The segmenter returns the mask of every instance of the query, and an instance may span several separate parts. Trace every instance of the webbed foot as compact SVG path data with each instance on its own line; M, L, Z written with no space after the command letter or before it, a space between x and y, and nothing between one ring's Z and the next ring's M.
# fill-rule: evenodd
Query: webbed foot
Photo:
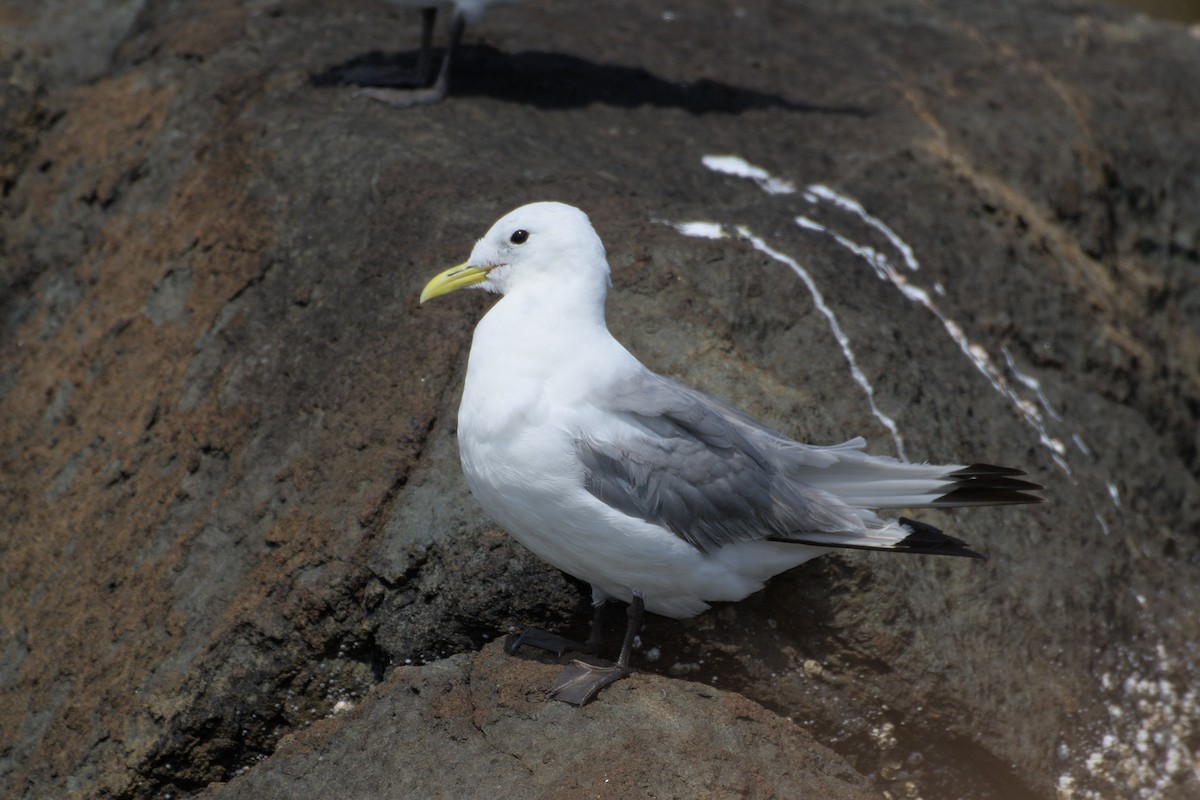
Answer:
M582 706L593 699L604 688L629 674L629 669L618 665L603 667L592 665L576 660L564 669L550 693L550 698L578 706Z
M465 18L460 14L456 14L452 25L449 43L443 55L442 61L436 77L431 84L420 88L390 88L374 86L359 89L355 92L356 96L368 97L398 109L402 109L439 103L446 97L448 90L450 66L454 52L461 40L465 25ZM429 68L428 63L433 18L432 12L426 16L418 74L427 76Z

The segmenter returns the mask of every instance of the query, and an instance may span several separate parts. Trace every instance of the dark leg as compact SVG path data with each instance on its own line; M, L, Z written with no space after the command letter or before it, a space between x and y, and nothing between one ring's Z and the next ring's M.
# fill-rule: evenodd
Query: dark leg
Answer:
M641 594L635 593L627 610L627 625L621 651L616 665L609 667L599 667L576 660L564 669L550 695L554 699L581 706L593 699L605 687L629 674L629 663L634 640L639 632L644 611L644 602Z
M422 10L422 30L420 50L418 56L417 72L420 86L425 86L429 84L431 63L432 39L437 13L437 7Z
M340 82L344 84L355 84L362 87L401 87L409 91L430 86L433 80L432 67L432 42L437 14L437 8L421 9L422 21L421 42L415 71L402 69L397 64L364 64L343 68L340 72Z
M431 87L418 89L365 88L359 90L356 94L374 99L400 109L426 104L434 104L444 99L448 91L449 73L453 55L461 40L465 29L465 18L460 14L455 14L452 24L450 38L436 78Z
M602 621L604 601L593 603L594 613L590 632L587 640L581 643L541 629L532 628L506 638L505 649L509 655L515 655L519 648L524 645L532 646L555 653L558 657L569 651L584 653L597 653L602 636Z

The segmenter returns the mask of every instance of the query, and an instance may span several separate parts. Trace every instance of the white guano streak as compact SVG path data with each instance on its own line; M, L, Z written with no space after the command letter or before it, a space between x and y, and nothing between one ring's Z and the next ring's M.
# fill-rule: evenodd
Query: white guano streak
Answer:
M1044 392L1039 380L1022 372L1016 365L1015 360L1007 348L1003 346L1002 351L1009 369L1016 379L1035 392L1042 407L1052 420L1059 421L1063 418L1054 410Z
M693 221L695 222L675 223L666 222L683 235L696 238L715 239L725 238L726 236L722 226L718 223L707 222L703 221Z
M849 366L854 380L859 384L866 396L873 414L892 434L900 459L907 461L904 443L897 424L894 419L882 411L876 403L873 387L859 366L850 344L849 338L843 330L835 314L826 302L822 293L811 275L794 259L774 249L744 226L738 226L737 230L740 236L750 242L754 248L791 268L807 287L818 310L825 316Z
M1079 450L1089 461L1095 461L1095 458L1090 449L1079 435L1078 433L1072 433L1072 439Z
M824 233L869 263L881 279L888 280L909 299L927 308L940 322L962 351L996 390L1012 404L1022 418L1037 433L1040 443L1049 450L1053 461L1069 476L1073 474L1065 459L1066 446L1048 433L1042 414L1036 405L1019 396L985 350L967 339L961 327L942 313L927 291L911 284L891 264L885 256L872 248L858 244L805 217L797 217L795 221L802 228ZM849 212L884 236L897 251L910 271L919 271L919 264L911 247L885 223L865 210L861 203L822 184L811 184L803 191L803 198L813 204L824 202ZM788 263L806 283L833 326L857 380L867 393L872 408L897 439L898 449L902 450L894 422L875 407L873 389L859 370L840 327L827 307L810 276L793 260L772 250L761 239L751 238L747 230L739 227L739 232L753 242L756 248ZM751 179L768 194L791 194L795 192L795 184L777 177L737 156L704 156L703 163L711 171ZM1061 421L1062 417L1053 409L1038 380L1019 370L1010 352L1004 347L1003 353L1008 368L1014 379L1035 393L1042 408L1051 420ZM1077 432L1071 432L1071 438L1081 453L1091 462L1097 459ZM1120 493L1111 481L1104 481L1110 501L1117 510L1121 508ZM698 231L717 232L713 238L727 235L718 223L704 223L709 226L687 235L706 235ZM1096 512L1095 517L1105 534L1109 534L1109 524ZM946 296L945 287L938 281L933 288L938 297Z
M928 291L911 283L907 277L899 272L887 257L871 247L859 244L831 229L804 216L797 216L794 221L800 228L823 233L869 264L880 279L890 282L909 300L924 307L940 321L950 337L995 390L1008 400L1022 418L1038 434L1039 442L1049 450L1052 459L1066 475L1071 475L1071 470L1064 457L1066 448L1063 442L1049 434L1042 414L1037 405L1021 397L1011 385L985 348L969 340L960 325L945 315L937 305ZM862 209L858 203L833 192L826 187L809 187L804 197L815 204L834 195L841 199L834 204L841 208ZM1058 418L1043 395L1037 380L1018 372L1009 355L1010 368L1020 382L1036 391L1052 418ZM906 244L901 252L915 264L911 249ZM869 217L864 210L859 215ZM918 269L920 265L909 268Z
M774 177L764 169L751 164L740 157L731 155L707 155L702 158L703 164L712 171L733 176L747 178L754 181L768 194L791 194L796 192L795 185L788 181Z
M902 256L907 267L913 271L919 270L919 265L910 246L881 220L868 213L858 201L840 194L823 184L812 184L805 191L805 198L814 203L819 199L827 201L858 216L862 221L882 233Z
M825 316L849 366L853 377L865 394L873 414L891 434L895 443L898 456L902 459L907 460L903 439L895 420L881 410L876 403L873 387L859 366L850 345L850 341L811 275L794 259L772 248L763 239L753 234L746 226L737 226L737 236L751 243L754 248L791 268L807 287L818 310ZM728 237L725 228L719 223L698 221L682 223L668 223L683 235L699 238L714 239Z

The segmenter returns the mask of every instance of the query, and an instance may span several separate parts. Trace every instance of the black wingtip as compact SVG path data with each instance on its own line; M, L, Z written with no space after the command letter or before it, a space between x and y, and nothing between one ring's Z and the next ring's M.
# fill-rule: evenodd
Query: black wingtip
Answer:
M928 505L935 507L944 507L1043 503L1046 499L1031 493L1045 490L1042 485L1017 477L1027 474L1022 470L981 463L976 463L948 475L950 481L944 485L944 494Z
M778 537L768 537L768 541L775 541L793 544L803 544L826 548L871 550L885 552L954 556L986 560L987 556L971 549L964 541L944 533L934 526L904 517L900 517L897 522L909 532L906 537L893 543L881 544L846 543L837 541L834 537L806 537L798 533L786 538Z
M938 498L929 505L933 507L957 507L991 505L1036 504L1046 502L1044 498L1021 491L968 484L968 485L955 488Z
M1026 475L1027 473L1023 470L982 463L974 463L951 475L953 477L1002 476L1012 477Z
M896 551L924 554L963 557L986 560L987 556L969 548L966 542L946 534L934 526L904 517L900 517L897 522L911 531L910 535L891 548Z

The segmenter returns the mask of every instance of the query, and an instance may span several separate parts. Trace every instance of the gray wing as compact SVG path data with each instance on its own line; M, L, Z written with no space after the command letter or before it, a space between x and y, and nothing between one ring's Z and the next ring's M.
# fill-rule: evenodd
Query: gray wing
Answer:
M860 531L864 525L855 512L831 496L788 477L773 463L772 440L796 444L716 399L647 371L613 388L605 409L626 416L636 433L619 441L604 441L584 435L575 444L585 471L585 488L596 497L626 514L666 528L705 553L734 542L769 538L798 540L797 531Z
M872 509L1037 503L1039 485L1018 479L1022 471L984 464L962 465L914 464L861 452L866 443L860 438L829 447L798 443L717 399L647 371L613 386L601 401L609 412L625 415L632 433L617 441L582 436L575 442L588 492L626 514L659 525L706 553L733 542L764 539L828 546L976 556L964 543L930 526L904 518L894 521L880 518Z

